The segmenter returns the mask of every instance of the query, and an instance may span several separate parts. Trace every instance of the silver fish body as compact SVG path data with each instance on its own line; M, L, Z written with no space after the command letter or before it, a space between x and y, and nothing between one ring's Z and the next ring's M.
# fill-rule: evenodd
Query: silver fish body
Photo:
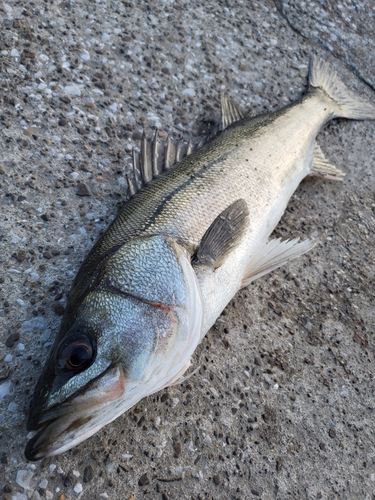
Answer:
M311 174L340 180L342 173L327 162L315 141L317 133L328 120L340 116L356 119L375 119L375 107L350 93L326 63L313 58L310 70L310 90L298 102L275 113L234 121L242 115L229 100L223 103L225 129L213 140L179 162L171 169L151 182L127 202L107 231L96 244L82 265L74 282L60 330L38 383L30 407L28 429L38 431L26 447L26 458L33 460L60 453L76 445L127 410L142 398L176 382L188 368L194 350L230 300L241 287L311 248L311 242L267 240L282 215L291 196L303 178Z

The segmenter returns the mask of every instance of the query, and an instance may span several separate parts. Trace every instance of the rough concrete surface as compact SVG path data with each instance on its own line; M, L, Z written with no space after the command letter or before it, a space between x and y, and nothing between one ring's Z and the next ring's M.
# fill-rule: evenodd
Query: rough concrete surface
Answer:
M317 138L328 159L348 174L342 184L306 178L293 197L275 233L283 237L315 237L318 244L309 254L252 284L233 299L195 353L193 363L200 371L186 382L148 398L75 449L37 464L28 464L23 455L27 433L25 423L30 397L58 326L65 299L80 262L126 198L129 152L145 127L150 135L156 125L165 134L195 136L204 132L219 115L219 92L225 87L251 115L274 110L298 98L306 85L308 54L315 53L329 60L352 89L375 102L374 87L375 3L367 1L312 2L280 1L116 1L0 0L0 211L0 327L0 496L5 499L214 499L375 499L374 361L375 123L335 120Z

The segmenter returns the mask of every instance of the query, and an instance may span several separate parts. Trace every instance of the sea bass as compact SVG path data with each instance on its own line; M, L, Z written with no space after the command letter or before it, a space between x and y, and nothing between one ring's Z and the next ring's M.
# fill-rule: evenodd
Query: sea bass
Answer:
M170 169L170 141L163 151L163 173L159 168L157 139L143 148L142 158L135 159L145 186L137 192L135 181L129 179L132 196L83 262L71 289L61 327L37 384L30 406L27 429L37 432L28 442L25 453L27 459L34 460L61 453L75 446L115 419L143 398L181 380L199 343L237 291L254 280L309 250L314 244L309 240L267 240L281 217L291 196L305 176L314 175L341 180L344 174L327 161L315 139L322 126L332 118L375 119L375 106L350 92L326 62L313 57L310 62L308 91L299 101L276 112L245 119L238 107L227 96L222 98L221 131L205 145L182 158L176 152L177 163Z

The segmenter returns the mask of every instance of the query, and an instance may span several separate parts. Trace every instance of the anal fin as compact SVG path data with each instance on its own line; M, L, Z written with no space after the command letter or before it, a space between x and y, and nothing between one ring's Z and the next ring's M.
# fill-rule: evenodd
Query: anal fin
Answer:
M244 199L237 200L228 207L217 217L206 231L196 252L192 259L192 263L198 265L206 265L215 269L221 266L225 258L232 249L236 247L248 226L248 221L249 211Z
M313 158L310 176L317 176L332 180L336 180L341 181L346 174L331 164L329 162L325 157L323 152L318 144L315 141L314 148Z
M315 242L308 240L299 243L299 238L291 240L285 240L283 241L279 238L267 242L265 246L262 246L258 252L252 256L247 266L241 283L241 287L245 287L258 278L280 267L295 258L300 256L313 248Z

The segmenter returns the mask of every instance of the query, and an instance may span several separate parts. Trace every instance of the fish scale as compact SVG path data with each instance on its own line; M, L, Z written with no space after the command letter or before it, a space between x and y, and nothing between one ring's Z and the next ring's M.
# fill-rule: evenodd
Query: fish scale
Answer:
M314 246L311 240L267 240L281 217L292 194L305 176L314 175L340 181L345 174L328 162L315 140L320 128L332 118L375 119L375 106L353 95L324 61L313 58L309 70L309 90L299 101L274 113L246 119L229 97L222 97L221 131L216 137L196 151L181 159L192 147L173 146L170 140L160 149L156 136L150 145L143 137L140 155L134 154L134 169L139 165L140 177L146 185L126 203L115 220L96 244L83 263L74 282L60 329L33 395L28 418L28 429L38 432L27 444L25 455L30 461L61 453L82 442L145 397L177 382L187 370L196 347L238 290L258 278L310 250ZM160 173L159 158L164 158L164 172ZM130 192L136 191L136 182L129 181ZM170 170L170 160L173 156L178 162Z

